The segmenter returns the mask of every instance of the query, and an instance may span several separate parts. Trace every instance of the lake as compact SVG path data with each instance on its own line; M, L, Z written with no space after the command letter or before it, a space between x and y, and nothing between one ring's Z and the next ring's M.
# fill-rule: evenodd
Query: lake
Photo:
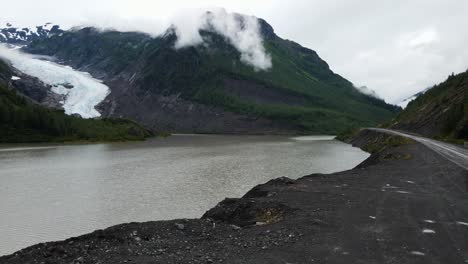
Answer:
M8 254L36 243L64 239L125 222L138 222L179 218L197 218L226 197L240 197L256 185L281 176L296 178L313 173L328 173L351 169L367 158L369 154L326 136L297 137L263 136L179 135L166 138L156 138L143 142L73 145L0 145L0 255Z

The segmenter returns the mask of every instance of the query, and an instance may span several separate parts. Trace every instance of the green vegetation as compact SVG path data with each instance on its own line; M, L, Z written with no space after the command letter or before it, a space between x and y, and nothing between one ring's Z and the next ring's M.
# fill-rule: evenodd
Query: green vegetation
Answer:
M316 53L302 47L295 43L277 38L271 39L265 42L268 53L272 56L273 67L266 71L259 71L250 66L240 62L240 54L222 38L210 32L203 32L204 37L208 40L209 46L192 47L179 50L173 50L173 41L161 39L154 41L154 51L148 58L149 63L144 70L145 76L142 81L142 86L154 92L166 94L180 94L183 98L210 105L219 106L229 111L242 114L258 116L295 125L299 131L306 133L322 133L333 134L343 130L358 126L371 126L383 121L391 119L400 109L390 105L378 99L367 96L357 91L350 82L331 71L326 63L320 59ZM298 97L303 98L305 102L299 105L294 105L276 102L265 102L260 104L249 99L239 97L227 92L225 80L240 80L264 87L284 96Z
M389 126L391 127L404 129L442 140L446 140L456 143L462 143L468 139L468 71L457 75L451 74L446 81L434 87L418 97L414 101L410 102L406 109L397 116Z
M344 130L337 135L335 139L341 141L346 142L356 136L361 130L360 128L356 127L352 127L345 130Z
M0 142L20 143L21 142L53 142L76 141L111 141L142 140L155 134L132 121L121 119L101 119L97 120L85 119L66 115L61 111L48 109L30 102L22 96L18 96L12 91L0 85Z
M379 135L381 136L371 138L362 149L367 152L372 153L377 153L388 147L396 147L404 145L412 144L415 142L410 139L403 137L399 136L395 136L385 135Z
M205 82L198 91L211 97L208 101L202 96L201 101L205 103L223 105L230 111L242 113L251 113L276 120L294 123L306 132L323 133L336 133L357 126L371 126L383 121L390 119L398 112L398 108L386 104L382 101L362 94L356 90L350 82L331 71L326 63L320 59L316 53L293 42L276 38L265 41L266 50L272 57L273 67L267 71L257 71L253 68L243 63L239 63L239 54L235 50L216 48L213 51L213 47L222 47L221 41L212 36L209 38L212 42L208 51L200 47L199 51L207 61L201 64L207 73L213 67L217 71L212 73L213 79L218 80L229 78L240 80L249 80L286 94L297 95L306 99L306 103L300 106L271 104L259 106L242 98L243 104L231 103L242 99L227 95L223 90L223 83L219 82L213 85ZM196 99L200 99L200 94L196 93Z

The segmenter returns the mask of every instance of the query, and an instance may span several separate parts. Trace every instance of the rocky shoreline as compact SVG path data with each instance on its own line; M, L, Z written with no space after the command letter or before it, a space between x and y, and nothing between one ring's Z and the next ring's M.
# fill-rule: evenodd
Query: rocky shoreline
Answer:
M363 131L350 141L351 144L373 152L369 158L352 170L329 174L314 174L295 180L279 178L255 187L240 199L226 199L210 210L200 219L183 219L167 221L122 224L63 241L38 244L0 258L0 263L212 263L463 263L468 261L468 176L467 171L455 165L419 143L405 143L388 146L375 146L375 142L381 142L390 137L374 131Z

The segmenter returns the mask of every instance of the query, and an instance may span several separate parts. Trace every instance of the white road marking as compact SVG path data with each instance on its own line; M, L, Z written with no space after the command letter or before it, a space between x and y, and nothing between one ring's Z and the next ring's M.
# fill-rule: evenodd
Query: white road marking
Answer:
M468 223L466 222L457 221L456 223L459 225L461 225L468 226Z
M425 221L424 219L424 222L433 224L434 222L435 224L435 221L426 219Z
M425 256L425 253L418 251L411 251L411 254L414 255L421 256Z

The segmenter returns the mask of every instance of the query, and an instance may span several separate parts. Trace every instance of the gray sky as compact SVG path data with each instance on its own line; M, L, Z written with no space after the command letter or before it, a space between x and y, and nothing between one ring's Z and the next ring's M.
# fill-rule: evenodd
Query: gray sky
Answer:
M224 7L230 12L238 12L264 18L272 25L279 36L293 40L309 48L316 50L322 58L328 62L333 70L359 86L365 85L374 90L387 101L394 103L427 87L444 80L450 73L465 71L468 67L468 1L464 0L290 0L239 0L233 1L207 0L203 1L185 0L43 0L0 0L3 12L1 20L9 21L21 25L33 25L51 21L67 27L82 24L94 24L125 29L140 29L147 32L160 33L172 19L184 19L191 9L208 9L214 7Z

